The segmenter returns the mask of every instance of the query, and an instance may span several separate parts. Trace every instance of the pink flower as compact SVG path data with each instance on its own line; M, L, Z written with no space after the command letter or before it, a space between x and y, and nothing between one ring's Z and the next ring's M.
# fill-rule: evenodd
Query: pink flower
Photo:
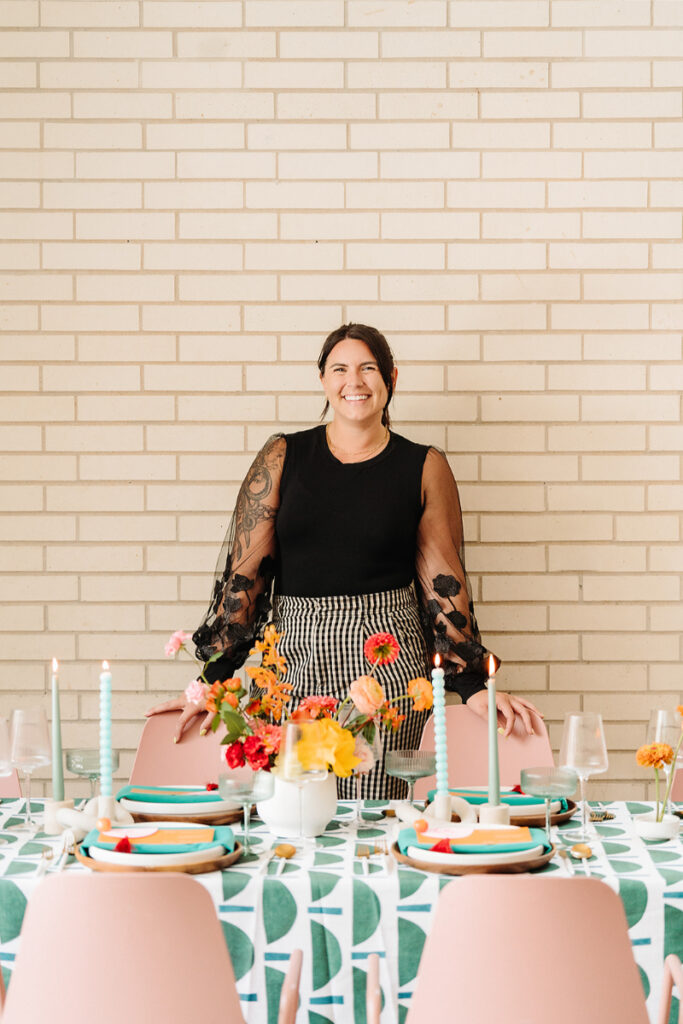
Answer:
M265 750L269 754L277 754L280 748L282 736L282 727L258 721L254 726L255 735L261 739Z
M354 774L366 774L374 767L375 759L371 747L365 738L359 733L356 738L354 752L354 756L359 758L359 763L354 770Z
M397 659L400 652L400 647L396 639L392 634L386 633L377 633L369 637L366 641L363 648L366 658L373 664L383 665L392 663Z
M206 689L205 684L201 683L198 679L193 679L185 690L184 694L186 702L198 705L202 704L204 702L206 694Z
M192 634L181 631L176 631L171 636L165 646L164 650L167 657L175 656L178 652L191 638Z
M349 689L349 694L357 710L362 714L373 716L385 701L385 694L380 684L372 676L361 676L352 683Z

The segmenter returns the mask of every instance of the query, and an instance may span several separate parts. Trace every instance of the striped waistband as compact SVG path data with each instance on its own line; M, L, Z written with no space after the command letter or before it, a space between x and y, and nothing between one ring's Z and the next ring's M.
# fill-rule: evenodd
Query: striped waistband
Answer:
M409 586L375 593L351 595L336 595L316 597L304 597L285 595L274 595L273 612L279 617L292 615L301 615L317 610L332 612L366 613L385 612L406 608L414 608L418 604L414 583Z

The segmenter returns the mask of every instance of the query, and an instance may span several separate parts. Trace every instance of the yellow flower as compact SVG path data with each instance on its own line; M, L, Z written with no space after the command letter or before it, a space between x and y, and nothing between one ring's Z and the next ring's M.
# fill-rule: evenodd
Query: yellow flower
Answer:
M670 745L663 743L655 743L640 747L636 753L636 760L638 764L643 767L652 767L659 770L666 764L672 764L674 757L674 752Z
M298 758L304 770L330 769L339 777L347 777L351 775L354 767L359 763L359 758L354 755L355 737L347 730L342 728L335 719L321 718L314 721L301 724L302 737L297 746Z
M433 704L433 693L431 683L425 678L420 677L411 680L408 684L408 694L413 700L413 707L415 711L430 710Z

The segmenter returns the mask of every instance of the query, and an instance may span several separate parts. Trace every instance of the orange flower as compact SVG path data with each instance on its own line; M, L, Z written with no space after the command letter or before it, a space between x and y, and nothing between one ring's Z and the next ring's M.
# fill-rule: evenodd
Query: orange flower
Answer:
M240 677L234 677L224 681L223 686L229 691L235 693L242 689L242 683Z
M663 743L655 743L640 747L636 753L636 760L638 764L643 767L652 767L659 771L665 764L668 765L672 763L674 758L674 752L670 745Z
M392 634L386 633L378 633L370 636L366 641L363 648L365 656L373 665L377 664L381 665L393 663L397 658L400 652L400 648L396 639Z
M233 693L228 692L224 696L224 700L234 709L238 708L239 702L237 696Z
M332 717L333 712L337 709L339 702L336 698L326 696L312 695L301 700L296 710L291 716L293 721L298 722L314 720L319 717Z
M683 717L683 705L678 705L676 709L678 713L680 713Z
M221 683L217 681L211 687L206 702L206 711L217 712L222 701L223 693L223 688Z
M408 684L408 694L413 700L413 709L416 711L430 710L433 703L433 695L431 683L425 678L419 677L411 680Z
M399 714L398 709L395 705L384 704L380 710L381 719L384 726L389 730L396 732L404 721L406 716Z

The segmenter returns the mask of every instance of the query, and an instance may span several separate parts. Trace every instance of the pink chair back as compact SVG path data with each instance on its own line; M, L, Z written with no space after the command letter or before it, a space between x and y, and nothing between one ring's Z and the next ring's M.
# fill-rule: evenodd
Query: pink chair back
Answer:
M16 799L22 796L20 785L16 769L8 776L0 777L0 799Z
M30 899L22 927L20 946L7 994L2 1024L27 1024L46 1020L53 1024L73 1024L75 1019L106 1024L121 1024L121 1020L156 1021L178 1024L201 1020L201 1024L244 1024L232 966L213 903L205 887L186 875L170 873L100 873L68 874L56 874L42 882Z
M488 726L486 721L473 713L464 705L449 705L446 709L446 720L448 743L448 764L449 786L477 786L486 784L488 773ZM519 785L521 769L525 767L552 766L554 762L545 722L539 716L532 714L534 733L531 737L527 735L520 719L516 719L512 734L506 738L499 734L499 759L501 784L507 786ZM429 718L425 726L420 745L421 750L435 750L433 717ZM415 799L424 799L429 791L435 787L435 776L417 781L415 788Z
M683 802L683 769L678 769L675 773L670 796L671 800L675 802Z
M220 766L220 740L225 733L223 727L216 733L209 732L203 736L199 734L204 715L198 717L187 727L178 743L173 743L180 711L168 711L149 717L144 727L131 773L130 782L135 784L156 785L203 785L217 780Z
M426 940L406 1024L430 1024L443 1018L443 1006L457 1007L457 1019L472 1024L549 1024L574 1024L581 1020L612 1024L648 1024L643 988L633 957L624 910L619 896L601 881L594 879L535 878L529 875L471 875L453 881L442 890L433 924Z

